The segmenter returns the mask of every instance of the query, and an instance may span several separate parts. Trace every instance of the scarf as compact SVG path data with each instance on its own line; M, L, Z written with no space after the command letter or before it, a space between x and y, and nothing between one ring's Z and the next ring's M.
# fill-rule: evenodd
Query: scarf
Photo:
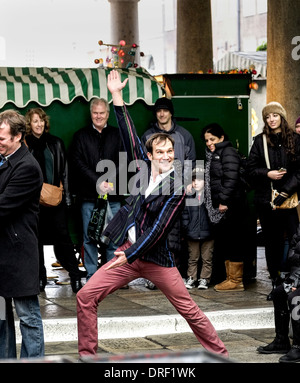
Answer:
M46 148L46 135L44 132L39 139L32 134L26 136L26 142L30 151L31 151L33 155L39 164L43 174L44 178L45 181L47 179L46 178L45 157L44 152Z
M210 169L212 158L213 153L207 150L206 155L205 175L204 196L204 202L207 209L208 214L209 218L212 223L216 224L221 220L225 213L221 213L218 208L214 208L212 204L211 196L210 177Z

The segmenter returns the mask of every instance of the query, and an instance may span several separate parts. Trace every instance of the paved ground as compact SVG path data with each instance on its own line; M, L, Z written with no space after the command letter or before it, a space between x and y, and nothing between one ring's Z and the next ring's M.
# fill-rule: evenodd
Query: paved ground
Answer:
M167 359L171 361L191 361L200 362L209 358L184 321L160 291L156 290L152 291L145 288L138 280L126 290L119 290L105 299L99 306L99 350L96 361L101 362L112 361L116 358L142 360L147 353L147 361ZM272 302L267 302L266 297L270 290L270 283L266 269L263 248L259 248L257 260L257 278L246 285L246 291L237 293L219 293L214 291L212 286L207 290L192 289L190 293L201 309L208 315L226 346L230 355L230 361L246 363L272 363L277 362L280 355L261 355L256 352L256 347L270 342L274 337L273 308ZM76 300L69 284L63 285L56 285L55 280L68 283L68 275L64 269L52 269L51 264L55 259L50 246L47 251L46 259L48 274L49 279L45 291L40 296L40 301L46 341L46 357L51 360L60 360L77 361Z

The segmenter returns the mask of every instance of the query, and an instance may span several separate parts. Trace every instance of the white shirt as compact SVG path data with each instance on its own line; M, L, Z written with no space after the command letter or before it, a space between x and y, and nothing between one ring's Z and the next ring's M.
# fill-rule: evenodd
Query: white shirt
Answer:
M173 165L172 168L168 171L157 175L155 181L153 179L152 173L151 171L150 180L148 186L145 192L145 198L147 198L159 183L174 170ZM133 245L136 241L136 230L135 226L132 226L128 231L128 239Z

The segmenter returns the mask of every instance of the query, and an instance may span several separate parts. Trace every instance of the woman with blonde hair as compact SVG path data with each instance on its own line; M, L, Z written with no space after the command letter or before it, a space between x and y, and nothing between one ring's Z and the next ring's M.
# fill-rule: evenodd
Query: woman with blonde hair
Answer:
M49 133L50 127L49 118L43 109L39 108L33 108L28 111L25 116L26 122L26 143L30 151L36 159L40 166L43 174L44 182L50 184L57 186L63 185L63 201L57 206L51 206L51 207L40 205L39 234L40 274L40 290L43 291L45 287L47 279L44 263L44 256L43 245L54 245L55 256L63 267L69 272L73 292L78 292L81 287L81 279L82 273L79 269L77 260L75 256L74 247L68 231L66 206L70 206L71 202L68 184L68 168L64 143L60 138Z

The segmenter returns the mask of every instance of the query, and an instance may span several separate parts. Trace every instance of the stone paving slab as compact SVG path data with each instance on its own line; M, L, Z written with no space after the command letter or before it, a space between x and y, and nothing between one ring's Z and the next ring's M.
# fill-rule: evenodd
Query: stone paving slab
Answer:
M97 356L100 358L107 358L113 355L122 355L124 358L131 353L139 353L144 356L145 353L162 352L167 352L172 363L172 355L179 351L184 352L188 351L199 352L205 350L198 342L193 333L182 333L180 334L155 335L142 338L134 338L99 340L99 347ZM280 355L267 355L259 354L256 350L258 346L263 345L272 341L274 337L274 329L257 329L253 330L244 330L218 331L219 335L229 351L230 360L234 362L243 363L277 363ZM52 342L46 344L46 357L57 356L65 356L78 360L77 346L77 342Z
M98 312L100 331L98 356L103 357L114 355L126 356L140 349L142 355L144 351L153 352L167 352L174 356L179 352L204 351L184 320L179 316L174 308L159 290L150 291L141 284L130 286L129 290L119 290L109 296L100 304ZM256 351L257 346L269 343L274 337L274 326L272 314L273 306L272 302L265 301L271 287L264 259L264 252L261 247L258 251L258 273L256 279L248 282L244 292L223 294L215 292L211 286L208 290L193 289L189 291L193 298L199 306L210 318L229 351L231 358L235 361L246 363L277 363L279 355L259 355ZM46 336L46 356L52 357L69 356L77 361L76 295L72 293L71 285L57 285L52 277L48 282L45 291L39 295ZM64 269L56 270L49 266L55 259L51 253L46 254L49 274L57 275L59 280L68 281L68 275ZM60 328L60 333L54 336L53 328ZM125 333L121 331L124 326L129 330ZM231 326L224 325L229 322Z

